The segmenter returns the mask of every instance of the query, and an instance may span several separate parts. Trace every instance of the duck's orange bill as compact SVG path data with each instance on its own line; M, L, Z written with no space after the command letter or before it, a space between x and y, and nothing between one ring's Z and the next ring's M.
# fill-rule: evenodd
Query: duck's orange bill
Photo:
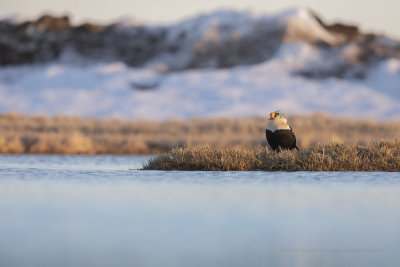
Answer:
M276 114L275 113L271 113L270 115L270 119L268 120L273 120L275 118Z

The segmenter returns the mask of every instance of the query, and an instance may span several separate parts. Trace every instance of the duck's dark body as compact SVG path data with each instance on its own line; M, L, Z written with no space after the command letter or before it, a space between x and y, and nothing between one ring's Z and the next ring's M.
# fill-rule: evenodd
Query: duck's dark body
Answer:
M266 136L268 143L273 150L286 149L291 149L289 150L295 149L299 150L298 149L296 145L296 138L292 130L290 129L280 129L273 131L271 131L267 129L266 132Z

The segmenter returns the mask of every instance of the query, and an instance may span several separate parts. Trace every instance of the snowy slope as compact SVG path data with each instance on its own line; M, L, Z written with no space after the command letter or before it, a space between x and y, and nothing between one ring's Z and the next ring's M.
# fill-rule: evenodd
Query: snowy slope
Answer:
M28 66L1 68L0 73L1 84L0 89L0 112L14 111L27 114L44 114L48 115L65 114L81 116L163 119L175 117L186 118L197 116L239 116L262 115L277 109L282 109L289 113L310 112L320 111L342 116L370 116L376 118L388 118L397 117L400 113L400 61L396 59L384 61L372 71L373 75L364 80L347 80L335 78L319 79L310 79L292 74L292 70L300 64L307 64L307 59L316 57L305 47L288 46L282 47L277 58L256 65L222 69L193 70L166 74L159 74L149 69L136 69L119 62L91 65L84 67L53 63L32 67ZM149 90L139 90L133 87L131 83L156 83L161 83L157 89ZM309 56L304 55L297 57L298 53L311 53ZM292 51L305 50L297 53Z
M280 108L289 113L323 112L350 117L398 118L400 114L400 61L397 55L398 43L385 37L373 38L364 35L350 36L339 33L335 34L332 29L322 24L306 9L294 9L274 16L260 15L245 12L221 11L191 19L168 27L168 31L159 27L145 28L155 34L164 32L162 44L154 54L141 65L134 66L116 57L107 56L107 60L84 59L69 49L53 60L19 65L5 65L0 68L0 113L14 111L26 114L61 115L158 119L177 118L189 118L197 116L240 116L263 115ZM130 32L132 28L129 23L113 24L113 29ZM372 57L365 56L363 49L367 49ZM242 49L251 46L249 51Z

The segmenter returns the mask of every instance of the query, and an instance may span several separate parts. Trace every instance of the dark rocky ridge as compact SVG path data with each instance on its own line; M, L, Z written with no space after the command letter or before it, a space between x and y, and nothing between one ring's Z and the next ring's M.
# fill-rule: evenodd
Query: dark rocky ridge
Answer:
M287 23L279 19L257 19L242 13L230 11L224 11L214 14L201 16L170 26L138 26L124 27L118 24L98 25L88 23L76 26L72 25L68 17L56 17L45 15L34 21L30 21L15 25L5 20L0 21L0 66L49 62L60 58L63 54L70 53L89 61L121 61L131 66L141 67L146 66L155 66L161 71L174 71L195 68L215 67L220 68L259 63L274 57L282 43L286 43L288 39L293 39L297 42L308 42L325 55L327 64L322 67L318 65L300 69L295 72L311 78L340 77L351 76L361 78L365 76L369 66L388 58L400 58L400 42L381 36L362 33L356 26L339 24L327 25L311 11L310 16L336 41L332 43L319 36L311 40L297 33L296 38L290 38ZM239 23L233 24L228 20L212 24L211 19L216 17L222 18L227 16L238 17ZM343 51L350 46L355 47L357 51L350 56L343 55ZM247 31L240 31L237 26L247 25ZM336 60L340 54L341 60Z
M126 31L117 29L112 25L103 26L88 23L77 26L72 26L68 17L53 17L49 15L41 16L38 20L15 25L3 21L0 24L0 65L28 64L33 63L46 62L58 59L62 53L68 50L79 55L83 58L103 61L116 60L120 60L132 66L139 66L145 62L153 55L154 45L161 44L161 40L165 34L165 30L161 28L157 31L148 31L142 27L132 28Z

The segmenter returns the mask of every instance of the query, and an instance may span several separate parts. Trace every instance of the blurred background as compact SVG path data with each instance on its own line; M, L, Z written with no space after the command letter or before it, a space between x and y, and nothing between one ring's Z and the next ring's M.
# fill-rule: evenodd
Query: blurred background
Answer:
M218 145L244 145L252 147L265 144L264 128L267 121L262 117L278 109L285 111L294 127L301 147L334 141L367 143L383 138L396 139L400 132L400 38L399 19L396 13L400 8L399 1L315 1L311 0L270 2L260 1L215 1L208 3L201 1L126 1L118 0L102 4L92 1L5 1L1 3L0 18L0 153L152 153L176 146L210 143Z
M399 171L400 153L400 139L400 1L324 0L271 1L259 0L206 1L179 0L147 1L0 0L0 266L334 266L398 266L400 242L400 194L398 173L369 172L373 170ZM285 112L296 135L299 153L263 153L267 146L265 129L270 113L279 109ZM227 170L257 170L246 172L213 172L141 171L153 161L152 168ZM260 167L265 170L290 170L309 168L318 172L261 172ZM369 146L318 146L331 143L379 144ZM177 147L189 147L157 159L153 156ZM367 170L363 172L319 172L324 170ZM84 154L84 156L66 156L57 154Z

